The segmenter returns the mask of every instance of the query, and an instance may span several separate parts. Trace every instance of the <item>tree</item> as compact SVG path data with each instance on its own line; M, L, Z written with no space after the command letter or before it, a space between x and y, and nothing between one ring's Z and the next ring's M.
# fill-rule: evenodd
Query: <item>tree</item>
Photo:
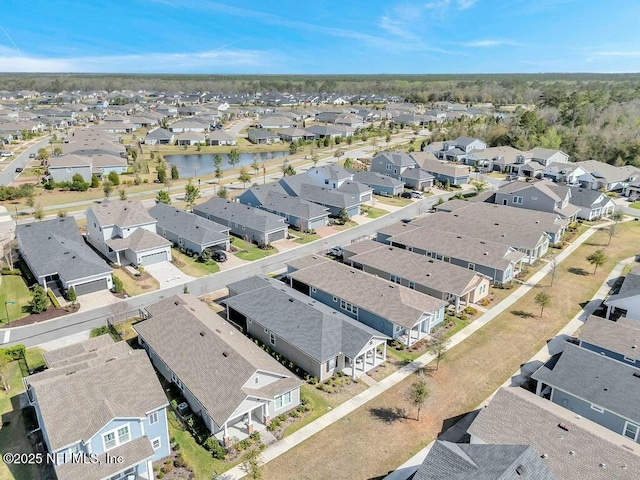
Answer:
M606 262L607 258L605 253L603 249L598 249L595 251L586 258L591 265L595 265L594 274L596 273L598 267L602 265Z
M44 218L44 211L43 207L39 204L37 204L34 208L34 218L40 221Z
M283 172L283 176L291 176L296 175L295 169L294 168L289 162L285 161L281 167L281 168Z
M337 218L343 225L347 223L348 222L350 217L349 217L348 213L345 208L341 208L341 209Z
M53 148L53 155L56 156L62 155L63 152L62 147L58 146L57 146Z
M156 169L157 173L157 178L160 183L165 183L165 182L167 178L166 167L163 165L158 165Z
M11 386L7 378L8 374L7 369L12 360L11 358L5 350L0 350L0 379L2 383L3 388L6 392L10 391Z
M113 171L110 171L107 176L108 180L113 184L111 185L118 186L120 183L119 177L117 173L118 172Z
M254 154L253 160L250 166L254 171L254 174L258 175L258 172L262 165L261 164L259 156L255 155Z
M178 169L176 165L173 165L171 168L171 179L174 180L178 180L179 178L179 173Z
M621 221L624 217L624 216L621 211L617 211L613 213L612 213L610 217L611 219L617 223Z
M238 180L242 182L243 184L243 188L246 188L246 183L250 181L251 180L251 176L249 172L247 171L245 167L242 167L239 173Z
M92 174L91 181L91 185L90 183L91 188L97 188L100 186L100 182L98 178L95 174Z
M347 145L351 146L353 142L353 138L352 136L348 136L346 140L347 144Z
M81 174L77 173L72 176L72 181L70 186L70 190L75 191L85 191L89 189L90 185L89 183L85 181Z
M227 199L228 197L228 190L225 186L221 186L218 190L217 195L220 198Z
M296 154L298 149L298 147L296 143L295 142L291 142L289 146L289 154L292 155Z
M240 159L240 154L238 150L239 149L232 149L228 154L228 162L232 167L233 169L239 163Z
M432 333L428 352L436 356L436 371L440 370L439 369L439 364L440 360L444 357L448 346L450 342L450 339L446 337L444 329L438 329Z
M67 212L63 210L59 210L57 214L58 219L59 218L63 218L67 217Z
M29 192L25 197L25 203L28 207L33 208L35 204L36 197L35 195L35 191L31 192Z
M49 303L49 299L45 290L40 285L36 285L33 289L32 300L28 303L31 309L31 313L39 314L45 311L48 307Z
M125 189L123 188L119 190L119 194L120 200L122 200L123 201L127 199L127 195Z
M355 165L353 159L349 158L346 158L343 165L345 169L353 169Z
M392 136L391 138L391 134L387 134L385 138L385 140L387 144L391 142Z
M12 239L11 238L8 242L4 243L3 248L3 256L8 268L13 271L15 264L19 257L17 245L17 242Z
M113 191L113 185L109 180L105 180L102 186L104 195L107 200Z
M74 287L72 286L68 289L67 294L67 300L71 302L73 306L75 304L77 300L77 295Z
M185 201L190 209L195 205L195 201L200 197L200 193L199 188L194 185L189 181L185 188Z
M607 246L609 246L611 242L612 238L616 233L618 228L618 223L614 221L607 229L608 237L608 241Z
M46 161L49 157L49 155L48 151L44 148L40 148L37 153L37 159L42 161L42 160Z
M112 280L114 293L118 294L123 293L124 289L123 283L121 279L118 277L114 275L112 275Z
M171 204L171 200L170 196L168 192L163 190L160 190L157 195L155 200L159 203L163 203L168 205Z
M550 275L551 281L550 286L553 286L553 283L557 273L558 263L557 259L554 258L554 259L550 261L549 265L550 269Z
M262 462L260 458L261 453L259 449L248 450L243 458L242 467L248 478L252 480L262 480L263 476L260 466Z
M541 309L540 318L541 316L542 318L544 309L551 304L551 295L545 291L541 291L536 294L534 301Z
M218 154L217 153L214 157L214 165L216 169L220 168L221 169L223 162L223 158Z
M412 406L417 408L417 421L421 420L420 419L420 412L426 401L429 396L429 392L426 380L423 373L419 370L417 380L413 382L408 392L407 399Z
M223 172L221 168L222 167L216 166L216 168L214 174L215 178L216 178L218 183L220 183L220 179L223 177Z

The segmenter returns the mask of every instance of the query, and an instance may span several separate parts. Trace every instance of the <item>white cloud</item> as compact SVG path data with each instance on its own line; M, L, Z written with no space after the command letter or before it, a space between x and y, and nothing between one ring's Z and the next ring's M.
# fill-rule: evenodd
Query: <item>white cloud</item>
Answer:
M8 52L6 48L0 48L0 72L52 72L117 73L123 72L140 73L148 72L159 73L168 73L190 71L200 71L223 72L230 67L264 67L272 64L273 56L268 52L245 50L218 50L202 52L184 53L155 53L127 55L47 58L26 55L20 56Z
M602 51L598 52L594 52L590 55L598 56L625 57L635 57L640 56L640 51Z
M484 39L482 40L478 40L461 43L462 46L469 47L477 47L482 48L486 47L503 46L524 46L521 43L508 40L494 39Z

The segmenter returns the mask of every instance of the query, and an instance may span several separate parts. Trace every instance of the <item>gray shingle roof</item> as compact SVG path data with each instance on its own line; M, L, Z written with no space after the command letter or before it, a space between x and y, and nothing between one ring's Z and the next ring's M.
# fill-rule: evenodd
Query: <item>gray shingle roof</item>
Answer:
M166 140L170 140L174 138L174 134L171 132L163 128L158 128L148 133L145 138L151 139Z
M337 190L349 194L356 194L361 195L367 193L371 193L372 191L371 187L359 182L355 181L348 180L343 182Z
M361 203L346 193L337 190L304 183L301 187L299 195L301 199L326 206L347 209Z
M312 202L306 201L298 197L291 196L284 193L279 193L275 191L270 191L266 196L262 202L262 207L268 210L294 216L299 218L308 220L320 217L325 217L329 215L327 209Z
M318 288L330 294L341 298L363 309L381 316L398 325L411 328L415 325L424 313L433 313L446 306L447 302L432 297L350 267L315 255L305 257L287 263L290 267L298 270L288 275L293 279Z
M111 248L116 251L120 251L129 249L135 252L142 252L147 250L169 246L173 243L155 233L142 228L137 228L132 234L125 238L119 238L119 237L106 240L105 243Z
M378 332L319 302L315 301L277 280L264 276L250 278L228 285L229 290L244 292L227 298L226 304L274 333L279 337L321 363L325 362L341 353L353 358L362 351L373 337L387 338Z
M135 325L135 330L199 401L218 426L222 425L249 394L244 386L258 370L272 373L281 378L269 385L269 389L262 392L262 396L270 398L294 389L302 383L259 347L191 295L181 295L180 299L184 302ZM262 389L252 389L251 394L258 394ZM167 307L172 302L164 302Z
M525 445L460 444L436 440L424 461L414 476L412 480L556 480L555 476L531 446Z
M102 227L114 225L121 227L129 227L153 223L157 221L148 214L146 209L139 200L134 200L114 201L104 200L99 205L95 205L89 208L93 213Z
M30 265L35 270L34 274L38 276L52 275L58 273L65 281L70 282L92 276L109 274L111 270L104 260L91 249L84 241L74 218L68 217L18 225L16 229L16 234L22 247L21 254L27 258Z
M640 321L633 324L615 322L591 315L581 328L579 337L581 341L587 342L636 360L640 360Z
M625 437L610 431L566 409L521 388L502 388L496 394L488 406L482 410L467 431L485 442L496 444L529 444L541 455L546 455L545 461L551 470L559 480L603 480L607 479L626 480L635 480L640 469L640 445ZM561 429L560 424L566 425L567 430Z
M436 159L432 159L433 154L430 152L416 152L411 154L411 156L418 165L424 170L428 172L438 174L450 176L455 178L469 176L469 167L465 167L448 162L444 163Z
M446 262L434 259L399 248L393 247L369 240L343 247L345 252L351 252L350 247L363 243L369 244L373 247L369 252L357 254L349 258L349 261L372 267L401 277L405 279L441 292L446 292L461 296L477 286L484 276L474 271Z
M632 175L640 173L640 169L629 165L621 167L617 167L606 163L593 160L587 160L585 161L575 162L575 164L581 167L595 177L604 179L608 183L618 182L627 180Z
M211 215L224 221L241 225L263 232L268 232L285 228L284 218L260 209L225 200L225 199L213 197L206 202L194 207L193 212L204 217Z
M158 203L149 210L149 214L158 221L157 226L163 228L195 243L204 247L227 241L229 238L229 227L227 227L205 218L175 207L162 203Z
M378 156L382 157L394 165L402 167L410 167L416 164L415 160L409 155L407 153L399 151L394 152L382 152L372 159L372 164L374 160Z
M640 423L640 379L632 375L637 372L636 368L574 345L568 344L554 367L542 366L531 377L619 415L632 420L636 423Z
M402 185L404 183L392 177L380 174L376 172L359 170L353 172L353 180L372 187L375 186L397 187Z
M86 441L115 417L128 417L143 418L149 412L165 406L168 402L151 364L145 352L128 349L118 356L102 357L89 368L85 368L81 365L64 367L65 375L51 375L48 370L25 379L33 387L51 446L55 450L80 440Z
M571 187L571 198L570 202L571 204L586 208L599 208L609 203L614 204L613 200L600 191L578 187Z
M101 349L102 348L112 345L114 342L110 335L100 335L100 336L92 338L83 342L77 343L58 349L42 353L48 366L52 366L57 362L73 357Z
M609 303L610 302L640 295L640 266L635 266L627 274L617 294L611 295L605 303Z

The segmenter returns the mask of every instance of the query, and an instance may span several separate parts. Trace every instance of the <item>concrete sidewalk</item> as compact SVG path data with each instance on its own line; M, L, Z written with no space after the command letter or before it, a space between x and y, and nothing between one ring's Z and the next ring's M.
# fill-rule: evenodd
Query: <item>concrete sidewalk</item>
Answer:
M278 457L322 430L341 419L355 410L402 381L435 359L434 355L426 353L366 390L355 396L289 436L266 448L262 456L262 460L265 464ZM547 264L526 283L517 289L509 296L471 324L452 336L451 341L448 348L452 348L460 343L494 319L521 298L549 273L551 265ZM557 263L561 262L574 251L602 226L592 227L580 236L557 257ZM241 466L237 466L224 473L220 478L225 480L240 479L246 475ZM406 479L407 476L392 477L393 473L387 479L395 480Z
M634 256L618 263L610 273L591 299L579 313L575 316L560 330L556 336L552 339L499 388L520 386L541 366L552 356L563 351L567 343L566 339L574 335L590 315L594 313L609 292L613 283L621 274L625 266L636 261ZM452 442L456 442L460 440L481 409L487 405L499 389L488 397L473 411L469 413L448 430L438 437L438 439ZM432 442L393 472L388 475L384 480L406 480L419 468L429 452L434 442Z

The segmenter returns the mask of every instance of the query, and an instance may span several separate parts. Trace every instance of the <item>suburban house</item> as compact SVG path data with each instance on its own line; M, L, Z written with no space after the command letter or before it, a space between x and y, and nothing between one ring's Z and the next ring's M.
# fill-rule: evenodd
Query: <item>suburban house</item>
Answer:
M283 116L266 116L259 119L256 123L257 126L262 129L284 129L288 128L297 127L298 122L290 118Z
M172 132L177 134L181 133L190 132L203 133L209 130L210 126L207 122L194 119L181 119L169 125L168 129Z
M85 213L87 221L86 232L86 240L109 260L119 265L128 263L144 266L165 261L172 261L171 248L172 242L156 233L157 220L150 215L139 200L113 201L104 200L99 204L88 208Z
M506 444L529 445L537 452L558 480L599 479L635 480L640 469L640 449L636 443L612 432L589 420L518 387L500 388L488 405L481 410L468 429L471 444ZM519 476L505 478L519 479Z
M465 157L465 164L493 171L499 171L505 173L511 173L512 169L517 171L516 167L524 163L519 159L523 156L523 152L510 146L498 146L494 147L468 151Z
M549 178L558 183L562 183L570 185L577 185L581 176L585 175L588 172L575 163L559 163L553 162L544 168L542 174L543 178Z
M551 181L546 179L533 182L525 182L515 181L507 184L501 187L495 192L494 203L501 205L506 205L519 208L535 210L552 213L556 213L570 221L574 221L580 208L571 204L571 188L555 184Z
M640 443L640 375L640 371L635 367L578 346L568 344L562 353L551 358L548 362L533 373L531 378L537 381L536 394L542 396L582 417L586 418L634 441Z
M452 150L457 149L461 150L465 154L466 154L474 150L482 150L486 148L487 144L481 140L476 138L466 137L458 137L458 138L444 142L443 148L444 158L448 152Z
M460 185L469 183L470 177L469 167L443 162L437 159L431 158L434 155L430 152L414 152L411 155L418 167L434 177L435 180L443 184L449 183L451 185Z
M176 144L182 146L192 146L200 144L204 144L206 139L205 134L201 132L191 131L185 131L178 134L176 138Z
M337 165L327 165L321 166L312 167L304 173L309 177L310 183L320 186L335 189L341 187L345 182L353 179L353 175L352 173Z
M491 479L506 480L557 480L556 476L550 471L543 458L529 445L512 445L453 443L446 441L436 440L411 480L487 480Z
M278 143L282 140L278 135L273 133L268 130L260 128L261 129L251 129L247 131L247 136L250 141L255 144L267 144Z
M373 194L384 196L399 196L404 190L405 183L392 177L371 171L358 170L353 172L353 180L369 187L372 189Z
M635 320L640 320L640 266L636 265L629 271L617 293L610 296L603 302L607 307L606 317L608 318L613 314L619 314Z
M630 182L634 181L640 173L640 168L629 165L619 167L595 160L588 160L584 161L576 162L576 165L580 167L588 173L579 177L580 184L584 187L596 190L603 189L607 191L624 191Z
M153 130L146 135L144 143L147 145L173 145L175 142L175 137L174 133L170 131L163 128L158 128Z
M345 246L343 250L343 262L357 269L445 301L455 306L456 311L461 311L464 307L477 302L488 295L490 286L490 277L469 269L449 263L413 253L403 249L386 245L372 240L365 240Z
M221 198L213 197L207 201L194 207L192 212L224 226L228 226L231 234L258 244L267 245L277 240L285 239L287 235L287 225L283 217L258 208L226 200Z
M245 205L257 207L271 213L284 217L289 225L301 231L308 231L328 225L328 220L329 214L328 209L317 204L303 200L300 197L289 195L285 192L281 185L277 184L259 185L246 190L243 194L238 197L239 202Z
M155 479L152 463L170 455L170 447L166 409L168 401L145 352L132 350L126 342L114 343L109 335L103 335L86 341L45 353L48 369L24 379L28 400L34 408L47 451L56 456L55 469L57 480ZM88 455L96 456L96 462L88 461ZM87 456L87 461L78 461L79 456ZM108 457L121 459L108 461Z
M640 351L638 345L640 342L640 323L636 321L625 318L621 318L616 322L591 315L580 329L579 342L580 347L590 350L596 353L621 362L628 365L640 368Z
M227 319L238 326L249 335L283 355L313 377L322 382L338 372L343 372L355 378L386 361L386 336L336 310L308 297L277 280L266 276L254 276L229 285L229 297L225 301L227 309Z
M476 271L490 277L494 283L506 283L514 279L521 269L526 255L507 245L467 236L456 233L439 230L432 230L428 228L410 224L398 223L382 229L377 232L377 241L408 250L413 252Z
M533 210L527 210L509 206L497 205L493 203L469 201L454 199L434 207L437 212L448 212L475 221L479 219L488 224L507 224L519 227L532 228L544 231L549 237L551 245L560 242L569 224L568 220L561 218L557 213L550 213Z
M526 261L531 264L546 253L549 247L549 237L542 228L531 227L500 222L489 222L481 218L472 221L466 216L461 216L456 213L437 212L437 213L416 219L410 224L424 227L429 231L439 230L480 240L484 240L511 247L526 254Z
M156 229L157 234L171 241L175 245L201 255L205 249L230 250L229 227L217 223L187 211L159 202L147 212L157 220Z
M315 140L316 136L312 133L308 131L301 128L288 128L282 129L277 132L278 136L285 142L296 142L300 140L306 141L310 141Z
M92 160L90 157L72 154L58 156L54 156L49 159L47 169L54 182L71 182L74 175L78 174L82 176L85 181L91 181L92 175Z
M312 255L287 262L287 270L290 283L293 288L330 307L338 309L347 315L387 336L397 340L409 346L423 338L444 320L444 310L447 302L443 301L389 281L363 272L316 255Z
M208 134L208 141L209 145L226 146L233 146L237 145L236 138L232 136L224 131L220 130L215 130Z
M434 175L430 172L421 168L411 156L403 152L382 152L372 158L370 170L374 172L392 177L402 182L408 187L419 190L423 190L432 186L434 181Z
M612 198L599 191L581 187L570 187L571 195L570 203L580 209L577 213L577 218L590 221L611 215L615 209L615 203Z
M66 217L25 224L19 224L16 228L16 234L19 251L26 264L39 284L46 289L50 288L55 291L59 289L66 290L73 287L77 295L81 295L105 289L112 289L112 269L85 242L73 217Z
M184 294L172 296L147 307L145 311L145 320L135 325L139 343L147 352L154 366L165 379L179 388L193 412L201 417L211 434L227 447L235 439L241 440L254 432L265 429L271 419L298 406L300 402L300 386L302 382L278 362L192 295Z

